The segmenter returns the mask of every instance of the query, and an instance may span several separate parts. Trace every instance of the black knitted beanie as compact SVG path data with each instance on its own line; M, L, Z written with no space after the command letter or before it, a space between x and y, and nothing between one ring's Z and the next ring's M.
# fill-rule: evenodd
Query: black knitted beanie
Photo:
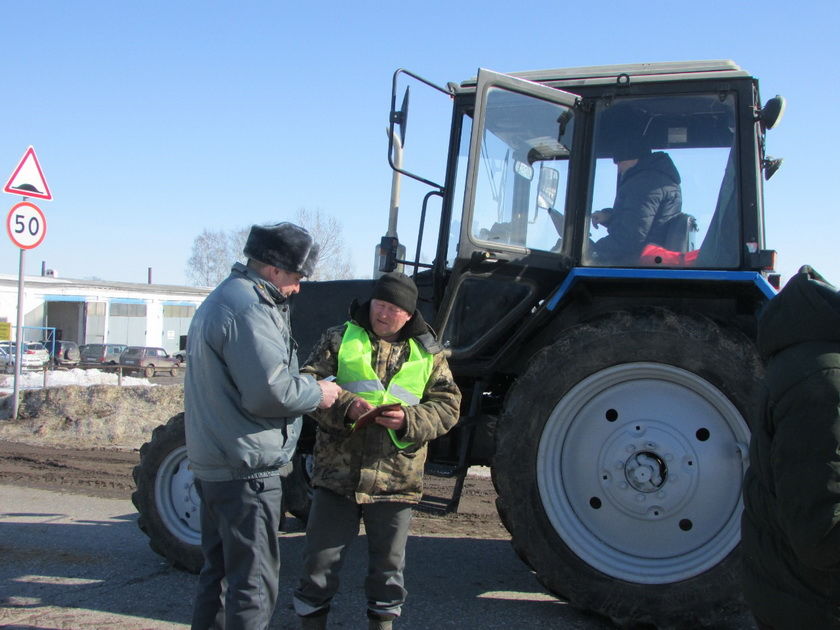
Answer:
M417 287L412 279L403 273L396 271L392 271L380 277L375 284L371 298L385 301L395 305L411 314L415 313L418 293Z

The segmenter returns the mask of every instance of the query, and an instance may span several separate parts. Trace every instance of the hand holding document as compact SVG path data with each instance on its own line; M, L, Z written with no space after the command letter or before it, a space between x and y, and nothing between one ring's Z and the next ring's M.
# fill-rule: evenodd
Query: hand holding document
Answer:
M357 430L371 423L379 416L388 411L397 410L401 408L401 403L391 403L389 404L381 405L373 408L362 415L357 419L354 425L354 430Z

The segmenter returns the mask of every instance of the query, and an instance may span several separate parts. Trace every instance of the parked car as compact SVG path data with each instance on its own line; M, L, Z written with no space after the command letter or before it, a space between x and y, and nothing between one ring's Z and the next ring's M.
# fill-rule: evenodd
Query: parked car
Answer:
M80 364L88 366L98 364L117 365L120 360L120 356L127 347L125 344L86 344L80 348Z
M62 340L48 341L42 341L50 354L51 362L54 367L74 367L78 365L81 357L80 353L80 349L77 343L73 341Z
M49 361L49 354L43 344L36 342L23 342L21 349L21 370L38 370L43 368ZM15 342L11 341L0 342L0 364L5 372L11 372L14 370L15 358Z
M0 342L0 367L3 373L12 373L14 364L14 353L15 351L14 344L9 344L9 342Z
M24 342L22 349L22 353L26 356L35 356L39 363L39 368L44 366L50 362L50 354L42 342ZM24 365L22 361L22 366Z
M186 361L187 335L181 335L179 339L179 350L175 354L175 355L183 365Z
M143 347L133 346L127 348L120 357L120 362L126 373L134 372L143 373L147 378L151 378L158 372L167 372L174 377L177 373L180 366L180 361L177 357L171 356L161 347Z
M14 342L5 341L0 343L0 364L4 373L12 373L14 370L15 350L15 346ZM25 367L27 363L33 360L24 358L23 364Z

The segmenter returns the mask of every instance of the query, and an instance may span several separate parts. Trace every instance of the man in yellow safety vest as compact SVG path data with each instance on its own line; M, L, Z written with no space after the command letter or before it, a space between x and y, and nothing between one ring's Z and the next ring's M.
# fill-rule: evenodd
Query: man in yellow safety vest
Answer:
M370 302L350 305L350 321L326 331L301 372L321 378L334 377L343 390L333 408L313 412L317 425L313 476L314 496L308 522L303 575L294 595L294 605L305 630L325 629L330 603L338 587L338 573L348 546L358 534L360 519L364 520L369 549L370 564L366 581L367 613L371 630L389 630L401 611L406 595L403 572L412 505L420 502L427 442L449 431L458 421L461 397L440 344L416 308L417 288L412 279L400 272L390 272L376 281Z

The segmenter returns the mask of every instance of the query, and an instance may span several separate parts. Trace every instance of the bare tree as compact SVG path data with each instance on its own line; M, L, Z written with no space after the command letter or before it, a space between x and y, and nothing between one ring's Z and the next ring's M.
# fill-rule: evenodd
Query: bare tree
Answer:
M229 274L231 266L238 261L245 262L243 251L251 226L225 232L205 229L194 239L191 255L187 262L187 277L195 286L215 286ZM352 267L349 256L344 244L341 224L334 218L327 216L318 209L312 211L302 208L298 210L295 222L308 230L321 249L318 263L310 280L348 279L353 277Z
M250 232L250 226L237 229L229 233L228 238L228 244L231 260L235 261L246 262L246 257L243 251Z
M201 286L216 286L226 275L225 267L227 260L227 253L224 245L226 238L222 231L212 231L205 229L194 239L191 255L187 262L187 276L194 285Z
M297 213L297 223L309 231L315 242L320 245L320 252L317 267L309 280L324 280L349 279L353 277L353 271L348 252L345 248L341 224L334 217L325 215L318 209L312 211L305 208L300 208Z

